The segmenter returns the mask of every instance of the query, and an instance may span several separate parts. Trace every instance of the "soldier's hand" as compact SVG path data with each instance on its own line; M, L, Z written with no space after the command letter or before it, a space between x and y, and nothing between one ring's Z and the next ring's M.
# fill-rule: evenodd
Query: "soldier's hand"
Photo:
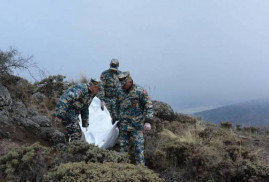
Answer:
M100 105L101 105L101 110L104 111L105 103L102 101Z
M88 127L86 127L86 133L88 131Z
M145 123L144 126L144 130L146 131L150 131L151 129L151 124L149 123Z
M56 122L61 123L62 123L62 119L61 119L57 117L55 119Z

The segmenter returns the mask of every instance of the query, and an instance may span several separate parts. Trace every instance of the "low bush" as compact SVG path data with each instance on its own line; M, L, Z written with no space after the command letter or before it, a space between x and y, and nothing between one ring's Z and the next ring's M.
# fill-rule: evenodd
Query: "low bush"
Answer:
M119 152L102 149L98 147L88 143L81 141L75 141L70 143L69 143L66 150L62 152L58 159L57 160L57 164L63 163L74 162L79 162L83 161L87 163L88 162L101 162L99 163L108 162L123 163L127 163L129 162L129 158L127 153L119 153Z
M220 127L230 129L234 128L233 127L232 122L226 121L228 122L222 122L220 123Z
M51 182L55 181L64 182L89 181L117 182L142 182L140 181L147 182L160 182L162 181L157 174L147 168L143 166L138 166L130 164L124 163L90 163L86 164L85 162L81 162L77 163L70 163L62 164L58 166L48 173L45 177L44 182Z
M9 180L19 180L23 182L26 181L37 181L37 182L42 180L42 176L47 172L47 162L51 160L48 154L50 153L50 149L46 147L41 146L39 143L35 143L34 145L28 146L13 149L6 154L0 157L0 170L4 177Z

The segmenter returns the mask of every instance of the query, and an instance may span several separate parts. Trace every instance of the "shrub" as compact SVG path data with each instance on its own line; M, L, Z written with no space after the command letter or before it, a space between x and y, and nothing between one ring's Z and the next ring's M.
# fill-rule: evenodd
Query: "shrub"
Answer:
M222 128L232 129L233 127L232 123L227 121L228 122L221 122L220 125Z
M244 132L254 133L258 133L260 130L260 128L251 126L249 127L243 127L242 130Z
M238 181L264 181L264 182L269 180L269 167L263 166L256 163L255 163L248 161L243 161L237 165L236 175L234 178Z
M36 88L35 92L39 92L45 95L46 97L42 103L39 103L43 105L42 109L52 111L55 109L55 106L59 98L63 93L69 86L70 85L64 82L65 76L61 75L52 75L54 76L50 76L40 81L35 83Z
M73 162L79 162L83 161L88 162L98 162L102 163L105 162L128 163L129 161L128 154L126 153L119 153L119 152L102 149L98 147L88 143L81 141L75 141L68 144L66 151L63 151L58 160L57 161L58 164L62 163Z
M136 166L131 164L123 163L90 163L86 164L85 162L80 162L78 163L70 163L62 164L51 171L45 177L45 182L50 182L54 181L65 182L88 181L95 181L114 182L112 181L119 182L130 182L128 181L139 182L141 181L146 182L156 182L163 181L155 173L144 166Z
M48 97L54 97L59 98L62 94L65 89L66 89L64 81L65 77L66 76L60 75L52 75L54 76L50 76L44 79L39 82L38 82L34 84L38 87L37 88L36 92L38 92L42 93Z
M39 143L32 144L34 145L24 147L16 148L12 150L6 154L0 157L0 170L5 177L10 180L11 179L20 179L20 181L40 181L42 180L42 176L47 172L47 166L46 164L49 158L48 155L50 153L50 149L46 147L39 145Z

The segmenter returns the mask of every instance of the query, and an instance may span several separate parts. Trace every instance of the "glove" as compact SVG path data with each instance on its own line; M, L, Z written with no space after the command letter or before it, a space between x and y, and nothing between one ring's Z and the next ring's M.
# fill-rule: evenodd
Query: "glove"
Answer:
M55 120L56 122L61 123L64 121L60 118L56 117Z
M151 130L151 124L149 123L145 123L144 126L144 130L147 131Z

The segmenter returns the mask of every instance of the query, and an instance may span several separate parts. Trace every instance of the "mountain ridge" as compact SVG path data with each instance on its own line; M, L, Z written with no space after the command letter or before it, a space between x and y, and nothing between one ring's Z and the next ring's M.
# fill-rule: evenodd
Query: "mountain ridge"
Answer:
M265 99L253 100L236 104L228 105L205 111L193 113L192 115L200 117L204 120L212 122L216 124L218 124L221 122L225 121L229 121L233 123L234 124L247 125L264 126L269 124L269 99Z

